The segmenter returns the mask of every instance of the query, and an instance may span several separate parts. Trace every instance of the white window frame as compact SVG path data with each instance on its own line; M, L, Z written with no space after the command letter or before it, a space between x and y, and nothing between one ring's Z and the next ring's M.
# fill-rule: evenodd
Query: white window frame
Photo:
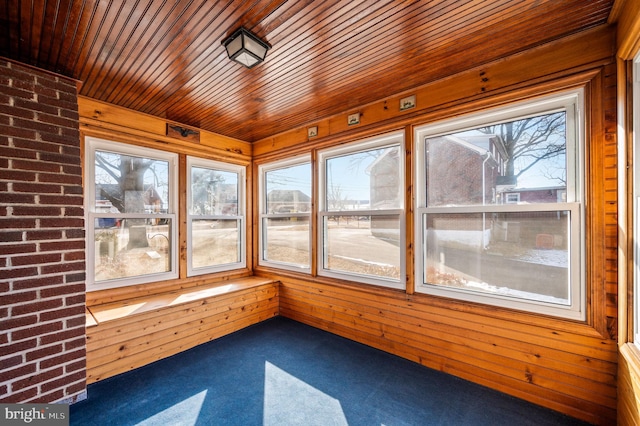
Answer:
M259 229L259 249L258 264L262 266L267 266L282 269L305 273L311 273L312 245L312 230L311 217L312 212L311 205L308 213L269 213L267 210L267 201L266 174L269 172L290 167L301 165L308 163L310 166L309 180L312 181L313 173L310 155L307 154L284 160L276 161L259 166L259 210L260 214ZM264 224L270 219L279 218L292 218L295 217L306 218L309 224L309 249L308 267L302 267L296 264L281 262L265 259L265 255L266 250L265 243L266 239L265 234L267 230ZM311 204L313 204L313 191L312 184L310 184L311 197Z
M186 190L187 196L187 276L195 276L210 273L220 272L244 268L246 267L246 167L238 165L211 160L191 156L187 156L187 186ZM194 215L189 211L192 204L192 192L191 190L192 168L197 167L234 173L238 173L238 210L236 215ZM239 257L239 261L235 262L196 268L193 267L192 256L193 252L192 243L192 224L194 220L238 220Z
M520 193L510 192L505 194L505 204L516 204L520 202ZM510 199L511 197L512 195L514 199L512 200Z
M121 287L178 278L178 227L177 212L178 176L178 155L174 153L86 136L85 141L85 169L86 173L85 198L86 236L87 266L86 283L88 292L105 289ZM171 270L163 273L146 274L134 277L115 279L102 282L95 282L95 235L94 222L100 218L112 218L114 217L125 219L129 218L152 219L170 219L172 224L170 232L171 236L170 241L171 252L170 257ZM96 211L95 176L95 151L103 151L132 156L167 161L169 165L169 172L168 181L169 187L168 212L155 214L121 213L101 213Z
M578 89L469 115L415 128L416 205L415 226L416 257L415 268L416 291L421 293L537 313L576 320L584 321L586 317L585 255L584 192L584 155L583 150L584 142L583 91ZM451 213L520 212L525 211L570 211L571 218L569 272L570 285L568 306L543 302L513 298L430 284L426 283L426 274L424 262L426 251L424 218L430 213ZM448 134L507 121L513 121L530 116L556 112L566 110L567 144L566 148L567 170L567 199L565 203L514 204L449 207L426 207L426 190L425 140L430 137Z
M404 132L394 132L353 142L343 145L318 151L318 208L317 251L316 255L318 268L318 275L397 289L405 289L406 263L405 206L404 136ZM386 147L399 146L400 153L399 168L399 192L401 200L401 206L397 209L375 210L342 210L343 215L372 216L397 216L400 226L399 232L400 276L399 280L394 280L382 277L378 278L366 275L331 270L324 268L324 262L326 238L326 232L324 228L325 218L332 216L340 215L341 211L329 210L326 204L326 163L329 159L369 150L385 148Z

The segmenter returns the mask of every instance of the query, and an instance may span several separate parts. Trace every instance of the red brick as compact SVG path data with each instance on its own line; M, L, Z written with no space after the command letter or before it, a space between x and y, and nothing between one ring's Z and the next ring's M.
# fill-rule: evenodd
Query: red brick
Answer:
M60 376L64 373L63 369L62 367L38 373L17 381L13 382L11 386L13 391L18 391L28 387L33 386Z
M37 339L33 339L9 344L4 344L0 346L0 356L4 356L16 353L37 347Z
M65 366L65 371L66 373L70 373L74 371L87 369L86 368L86 359L81 359L77 361L72 363Z
M56 380L50 381L41 385L41 392L48 392L55 389L63 388L68 385L83 379L84 377L86 380L86 376L85 372L77 372L70 375L66 375Z
M36 135L35 130L28 128L20 128L8 125L0 125L0 134L10 137L16 137L24 139L35 139Z
M17 304L22 304L22 303L35 300L37 296L37 291L28 291L26 292L13 292L6 295L0 296L0 306L7 306Z
M0 218L0 229L11 229L13 230L18 229L35 228L36 224L35 219L28 219L24 218L16 219L18 218L4 219Z
M39 103L37 100L29 99L20 99L16 98L14 101L14 105L17 107L28 109L38 112L43 112L51 114L56 114L59 109L54 106L52 106Z
M3 369L7 369L19 365L23 364L24 360L22 355L16 355L0 360L0 366L1 364Z
M51 333L58 334L59 331L62 330L62 322L57 322L55 323L45 324L25 329L16 330L12 331L11 337L13 341L17 341L22 340L27 338L36 337L44 334ZM58 340L54 340L47 343L52 343Z
M35 84L34 87L34 93L51 97L56 97L58 92L59 91L54 88L50 87L46 85L39 84Z
M65 298L65 303L67 306L71 306L79 304L83 304L84 305L86 299L85 296L84 292L80 294L75 296L70 296ZM85 288L84 284L83 283L80 287Z
M83 375L82 379L78 382L68 386L65 390L66 394L69 395L74 395L78 393L80 393L86 390L86 372L83 371Z
M12 79L12 83L11 86L17 88L25 90L32 92L34 92L35 86L35 80L33 79L25 79L27 80L19 79Z
M80 218L76 219L68 218L58 218L52 219L46 218L48 219L41 219L40 224L42 228L84 228L84 219Z
M84 272L79 272L81 273L64 274L65 280L63 280L67 283L71 283L82 282L84 286L84 281L86 281L86 273Z
M61 99L58 99L42 95L37 97L40 104L54 106L60 108L68 109L70 110L74 110L78 108L77 101L65 101Z
M12 307L12 315L16 316L48 310L59 308L62 306L62 301L59 299L50 300L40 301L35 302Z
M83 190L82 186L78 185L74 186L63 186L63 193L66 195L83 195Z
M68 261L85 260L85 252L83 251L73 251L75 252L70 252L64 253L64 261Z
M77 110L61 109L60 110L60 115L64 117L72 119L76 121L79 121L79 114Z
M5 105L0 104L0 114L5 114L9 116L18 117L25 119L31 120L35 118L35 114L32 110L21 108L17 108L13 106Z
M27 268L16 268L3 271L3 278L5 279L26 277L38 275L38 269L34 267L29 267Z
M27 100L34 99L35 97L34 93L30 91L11 87L4 86L3 89L3 94L16 98L26 99Z
M40 361L40 368L45 369L53 367L86 358L86 351L83 349L78 351L64 353L58 356Z
M17 117L13 121L15 127L34 130L40 134L44 133L57 134L59 133L59 127L57 126L48 124L33 120L27 120Z
M6 330L13 330L18 328L30 326L34 325L38 323L38 319L37 315L28 315L30 316L19 317L3 320L3 328Z
M83 326L72 329L68 329L64 331L50 335L45 335L40 337L40 344L43 345L60 342L65 340L69 340L80 337L85 336L85 327Z
M71 317L75 315L85 315L85 305L78 305L63 309L48 311L40 313L39 317L41 322L56 320L58 319L63 320L67 318Z
M21 181L34 182L36 179L36 173L28 171L6 170L0 170L0 179L9 180L14 181L12 182Z
M77 175L82 175L82 166L80 165L74 165L76 166L70 165L63 165L63 172L68 174Z
M66 328L68 328L81 327L79 326L85 327L86 325L86 319L84 315L83 316L69 319L66 320Z
M41 195L39 199L41 205L54 205L77 206L82 206L84 201L83 197L81 195L77 196L73 195L66 195L63 194L59 195Z
M30 279L22 280L17 280L13 282L13 290L19 290L41 287L48 287L48 286L61 284L64 282L61 274L56 276L44 277L39 277Z
M40 217L47 216L51 216L58 217L62 215L61 207L39 206L14 206L13 209L13 215L18 216L36 216Z
M40 294L42 298L50 298L58 296L73 295L77 293L84 293L85 288L83 284L76 284L72 285L66 284L61 285L53 286L40 289Z
M40 245L40 252L53 251L79 250L84 250L85 244L83 240L58 240L60 241L46 242L42 242Z
M61 353L63 350L62 344L58 344L56 345L50 346L35 350L27 353L26 356L26 361L29 362L50 356L52 355Z
M79 143L79 135L75 137L63 134L62 135L47 133L41 133L40 136L40 140L47 142L55 143L60 145L64 145L77 146Z
M34 253L38 250L36 244L32 243L25 243L21 244L4 244L0 245L0 255L6 255L24 253ZM1 232L0 235L4 235Z
M40 154L40 160L48 162L66 164L76 165L80 164L81 160L80 160L79 156L68 155L55 153L44 152Z
M28 401L32 398L37 397L38 393L39 393L36 387L34 387L18 393L13 393L10 395L4 396L0 399L0 403L23 403Z
M2 195L3 203L10 204L35 204L35 195L26 194L6 193Z
M11 242L22 241L23 237L23 232L19 231L0 231L0 242L4 243ZM0 246L0 255L2 252L2 247L4 246Z
M14 159L16 158L31 159L35 160L37 157L37 152L29 150L0 146L0 156ZM2 131L1 127L0 131Z
M12 265L16 266L37 265L45 264L50 263L60 262L62 258L62 253L47 253L45 254L34 254L27 256L18 256L12 257Z
M11 67L7 67L2 70L2 74L12 79L13 80L17 80L25 82L35 82L35 74L31 72L31 69L22 67L12 63Z
M38 393L36 397L24 402L29 403L53 403L60 400L64 398L64 392L61 388L53 392L44 394L45 393ZM33 387L32 389L37 389L37 387Z
M45 173L41 173L39 176L39 182L52 182L68 184L72 184L81 185L82 183L82 177L79 175L70 175L58 173L53 173L49 174Z
M27 242L28 241L36 240L40 241L45 240L57 240L61 239L63 234L61 230L36 230L32 231L27 231L25 234Z
M8 370L4 369L0 371L0 382L6 382L13 379L24 376L28 374L33 374L36 370L36 366L35 362L30 364L26 364L14 369Z
M22 139L14 138L13 145L17 148L36 150L36 151L41 152L45 151L48 152L60 152L60 146L57 144L43 142L37 141L30 139Z
M44 123L51 124L56 126L73 128L77 128L78 124L78 121L69 119L62 117L56 115L44 114L39 113L37 116L37 120Z
M13 160L12 164L14 169L27 170L48 172L55 173L59 173L62 167L58 164L48 163L40 161Z
M85 348L86 344L86 340L85 336L80 337L80 338L65 342L64 346L64 350L66 351L70 351L79 348Z
M84 239L85 237L85 230L83 229L66 229L65 234L66 238L73 239Z
M69 262L65 263L56 264L48 265L44 265L40 267L41 274L54 274L67 272L74 271L80 271L85 270L86 266L85 262Z
M80 207L66 207L64 210L64 216L72 216L83 217L84 215L84 208Z
M81 151L79 146L70 146L66 145L61 147L62 149L62 153L68 155L77 156L79 159L81 155Z
M39 193L61 193L61 186L57 185L49 184L27 183L19 182L13 184L13 188L16 192Z

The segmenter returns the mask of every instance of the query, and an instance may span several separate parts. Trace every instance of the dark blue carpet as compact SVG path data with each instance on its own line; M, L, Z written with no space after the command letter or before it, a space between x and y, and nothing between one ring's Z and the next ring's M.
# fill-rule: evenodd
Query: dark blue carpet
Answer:
M88 399L70 406L70 425L94 426L119 425L279 425L353 425L379 426L414 425L517 425L521 426L568 425L586 425L580 421L383 352L288 319L278 317L133 371L88 386Z

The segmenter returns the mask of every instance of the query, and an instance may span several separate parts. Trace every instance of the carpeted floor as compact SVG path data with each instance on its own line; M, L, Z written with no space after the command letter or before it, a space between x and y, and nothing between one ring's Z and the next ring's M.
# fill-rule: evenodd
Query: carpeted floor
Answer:
M414 425L516 425L520 426L569 425L585 425L577 420L374 349L288 319L278 317L133 371L90 385L87 400L72 405L70 412L71 425L94 426L121 425L262 425L273 426L302 425L373 425L377 426Z

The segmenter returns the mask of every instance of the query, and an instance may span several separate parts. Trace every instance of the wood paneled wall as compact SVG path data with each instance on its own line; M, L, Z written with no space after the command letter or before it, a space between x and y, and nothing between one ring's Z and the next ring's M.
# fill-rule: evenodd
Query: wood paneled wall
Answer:
M450 77L416 89L417 107L407 112L384 107L396 103L405 93L361 108L362 120L359 126L347 126L347 113L318 122L319 137L308 139L306 129L295 129L254 144L254 159L257 164L403 127L408 137L412 137L412 126L570 88L582 87L585 91L586 123L585 169L587 318L583 323L412 293L413 282L408 283L408 291L391 290L257 267L253 273L280 280L280 314L489 387L596 424L613 424L616 420L617 390L617 200L617 149L615 27L600 27ZM411 270L412 238L411 234L407 246L407 268ZM412 140L407 140L407 155L411 156Z
M119 302L89 307L90 314L95 324L87 328L87 383L92 383L164 358L270 318L277 315L279 310L278 283L270 280L249 277L237 280L231 284L220 284L176 291Z
M395 291L380 291L308 280L281 277L280 300L280 314L284 316L406 358L427 366L597 424L611 424L615 418L616 396L616 342L602 336L587 325L563 324L559 321L547 320L541 321L533 316L477 306L421 295L408 295Z

